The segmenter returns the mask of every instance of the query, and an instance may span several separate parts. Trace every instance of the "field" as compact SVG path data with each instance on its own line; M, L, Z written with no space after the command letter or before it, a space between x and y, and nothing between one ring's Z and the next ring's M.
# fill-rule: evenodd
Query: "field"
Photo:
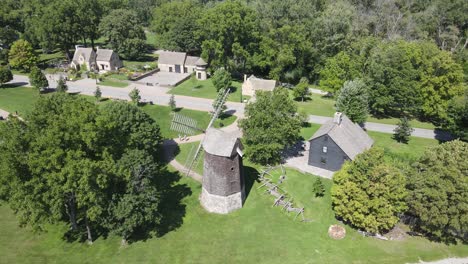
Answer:
M32 88L24 87L17 87L13 88L0 88L0 108L9 112L13 112L18 111L19 116L25 116L31 112L33 105L40 96L48 96L47 94L43 95L39 95L37 91ZM172 119L170 108L168 106L150 105L145 105L141 108L152 117L158 123L161 128L161 132L164 138L173 138L178 136L178 133L170 130L170 123ZM197 120L199 127L205 129L210 120L210 116L208 113L200 111L185 109L180 109L179 113ZM221 116L214 124L215 127L227 126L233 123L237 117L234 116ZM94 102L94 98L90 96L83 96L86 98ZM109 101L105 101L100 103L103 104L107 103Z
M201 81L199 80L192 80L190 79L171 89L171 93L178 95L182 95L202 98L215 99L217 95L216 89L212 83L211 79ZM241 102L241 83L233 80L231 88L231 93L228 97L228 101L235 102ZM248 99L249 97L244 96L243 99Z
M294 216L285 214L278 208L272 208L273 198L264 194L258 183L254 183L254 178L257 173L255 169L247 166L247 189L248 195L243 208L228 215L216 215L205 212L199 204L200 185L189 178L183 177L175 186L182 194L178 196L183 204L170 207L176 215L182 217L173 230L161 236L133 243L123 248L120 244L120 238L112 236L106 238L100 237L91 246L75 242L65 242L62 235L66 230L66 226L50 227L43 233L34 233L28 228L19 228L12 212L6 205L0 206L0 231L3 237L0 241L0 263L175 263L397 263L416 262L420 259L431 260L451 256L468 256L468 247L463 245L447 245L430 242L423 238L409 237L402 241L383 241L371 238L364 238L351 228L346 227L347 235L343 240L336 241L329 238L327 232L329 225L338 223L332 211L329 190L332 182L323 179L327 191L323 198L313 198L311 191L314 176L288 169L286 182L281 186L287 190L297 204L306 207L306 217L312 221L304 223L293 220Z
M118 79L108 78L104 78L103 80L98 83L98 85L105 86L109 86L113 87L122 88L126 87L130 84L128 82L119 80Z

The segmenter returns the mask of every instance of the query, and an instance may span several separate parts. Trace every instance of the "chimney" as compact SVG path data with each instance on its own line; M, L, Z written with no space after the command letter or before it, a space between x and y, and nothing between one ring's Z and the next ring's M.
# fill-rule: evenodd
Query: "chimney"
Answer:
M244 82L247 80L247 76L248 75L244 74Z
M336 112L334 115L333 122L338 125L340 125L342 120L342 113L340 112Z

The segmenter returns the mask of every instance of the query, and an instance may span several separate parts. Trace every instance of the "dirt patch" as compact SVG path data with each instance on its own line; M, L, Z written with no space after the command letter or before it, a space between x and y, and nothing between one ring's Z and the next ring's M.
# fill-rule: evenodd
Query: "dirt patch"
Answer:
M331 238L337 240L345 238L346 232L345 228L339 225L331 225L328 230L328 233Z

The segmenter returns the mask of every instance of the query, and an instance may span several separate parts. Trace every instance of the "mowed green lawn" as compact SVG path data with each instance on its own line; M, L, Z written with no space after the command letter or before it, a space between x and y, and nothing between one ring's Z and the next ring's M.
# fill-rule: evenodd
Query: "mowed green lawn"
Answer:
M0 108L11 113L17 111L20 116L24 116L29 113L32 109L33 104L36 102L40 95L38 91L32 88L28 87L12 87L10 88L0 88Z
M35 89L26 87L17 87L13 88L0 88L0 109L13 113L17 111L20 116L25 116L32 111L33 104L37 101L40 96L49 96L46 94L40 95ZM152 117L157 122L161 129L161 132L164 138L174 138L178 136L178 132L172 131L170 129L170 125L172 118L171 111L168 106L152 105L145 105L141 108ZM207 112L185 109L181 109L178 113L194 119L197 121L200 128L205 129L212 117ZM227 126L231 124L236 120L236 116L221 116L214 124L215 127ZM94 98L90 96L83 96L93 102ZM101 104L107 103L109 101L103 101Z
M182 177L176 186L190 188L191 194L182 200L184 213L181 226L163 236L136 242L124 247L120 246L120 238L112 236L106 238L100 237L90 246L84 243L63 241L63 233L68 229L64 226L48 227L45 233L34 233L28 228L20 228L12 212L6 205L0 206L0 263L270 263L397 263L416 262L420 259L425 260L433 260L450 256L468 256L468 247L464 245L448 245L430 242L424 238L407 238L403 241L383 241L376 239L363 237L346 225L347 236L342 240L333 240L328 237L327 232L329 225L338 223L331 208L330 188L331 181L323 180L327 190L324 198L314 198L311 191L315 176L287 169L287 180L281 186L292 196L296 205L305 207L305 216L310 222L293 221L294 215L285 213L277 207L272 207L274 198L264 194L264 188L259 188L259 182L251 185L256 174L256 169L246 166L248 195L243 208L228 215L219 215L207 213L199 204L200 184L187 177Z
M188 80L171 89L171 93L178 95L182 95L194 97L213 99L217 98L217 92L211 80L212 79L202 80L204 81L189 79ZM241 102L241 83L233 80L231 88L231 92L227 100L233 102ZM243 99L248 99L249 97L244 96Z

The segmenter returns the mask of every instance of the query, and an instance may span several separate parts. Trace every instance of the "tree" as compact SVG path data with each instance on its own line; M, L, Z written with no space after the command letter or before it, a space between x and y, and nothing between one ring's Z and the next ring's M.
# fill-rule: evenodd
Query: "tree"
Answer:
M145 50L141 49L143 41L147 40L143 29L138 19L137 15L134 11L122 9L118 9L110 12L110 14L103 18L100 24L99 29L102 35L107 38L110 47L120 54L124 54L128 56L129 59L138 58ZM139 49L138 50L132 45L136 45Z
M212 104L213 110L213 112L217 110L219 107L220 111L219 115L221 115L227 108L227 106L225 104L226 100L224 100L224 98L226 91L225 89L221 89L220 91L219 89L217 96L213 102Z
M376 233L389 230L399 221L399 215L406 210L407 206L405 200L407 196L407 192L405 188L405 178L401 172L395 167L385 162L383 150L375 148L373 148L357 156L353 162L345 162L341 170L334 175L333 180L333 185L331 190L333 209L337 217L342 219L350 223L354 226L367 232Z
M223 68L219 68L221 69L216 70L212 77L211 76L211 80L216 89L217 93L218 91L227 89L231 86L232 80L230 73Z
M119 234L126 240L138 231L153 230L160 218L159 211L159 202L162 191L158 187L165 172L164 164L158 160L161 141L160 129L153 119L136 106L123 102L112 102L100 107L84 98L62 93L56 93L49 96L41 96L33 108L34 115L27 116L27 122L14 118L0 126L0 198L5 199L18 215L20 222L38 228L45 224L64 222L68 223L72 231L79 235L85 233L89 242L93 240L94 230L110 231Z
M132 102L136 105L138 105L141 99L140 93L138 89L136 88L134 88L134 90L133 88L129 94L129 96Z
M468 89L466 89L464 95L453 98L448 104L447 117L443 123L443 127L450 131L452 135L468 143Z
M323 196L325 192L325 188L320 178L318 177L316 177L314 181L313 188L313 192L316 198L317 197L321 197Z
M13 76L11 71L10 69L6 67L1 67L0 65L0 87L4 84L12 80L13 80Z
M465 242L467 241L468 213L468 186L467 182L468 168L468 144L459 140L455 140L427 149L421 158L413 166L414 169L408 177L408 188L409 192L408 201L409 208L408 213L418 218L415 228L425 233L433 238L445 241L452 241L456 238L460 238Z
M66 86L66 81L61 77L60 77L57 83L56 91L59 92L67 92L68 88L67 84Z
M97 101L100 101L102 96L102 93L99 86L97 86L95 91L94 94L95 97Z
M396 128L394 130L394 139L401 143L403 143L407 144L411 135L411 134L414 130L411 126L408 119L405 117L404 117L399 120L399 121Z
M302 125L302 121L299 115L297 115L297 107L293 100L290 99L288 90L282 88L278 88L271 92L257 91L256 96L256 101L247 105L245 109L245 119L240 120L240 127L243 132L243 139L246 146L245 154L251 161L262 164L271 164L278 163L281 159L281 152L287 147L295 143L299 138L299 133Z
M202 43L202 57L206 59L209 64L215 68L223 67L230 72L244 72L248 62L254 51L254 43L256 43L256 36L258 31L255 11L241 1L226 1L217 4L203 13L201 17L197 22L199 30L195 33Z
M151 27L152 31L156 33L157 37L158 46L165 49L192 53L201 51L201 44L199 40L196 36L196 33L199 29L198 24L192 22L197 20L203 15L203 10L200 5L193 1L177 1L175 2L169 2L155 8L154 13L154 18Z
M122 56L130 60L136 60L141 58L145 52L146 48L146 41L143 39L134 38L132 39L127 39L122 42L120 46L120 48Z
M38 59L31 44L28 41L20 39L13 43L9 52L9 62L12 67L26 71L29 71L32 67L36 65Z
M341 89L337 99L336 104L337 111L343 112L347 117L351 120L356 123L363 124L366 120L369 112L368 107L368 91L366 86L364 82L359 79L351 81L346 81Z
M42 71L37 67L33 67L30 72L29 77L29 81L31 85L39 91L40 91L44 88L48 87L49 85L48 81L46 77Z
M325 66L320 72L320 88L331 93L337 93L343 86L346 81L350 81L356 78L361 77L361 73L359 71L360 66L358 59L344 51L342 51L333 57L329 58L325 61Z
M307 78L301 78L300 82L296 85L293 91L293 94L294 98L301 98L302 102L303 102L305 97L306 97L310 94L309 89L309 84Z
M168 103L172 111L175 111L177 107L176 108L176 103L174 94L171 94L170 98L169 103Z

